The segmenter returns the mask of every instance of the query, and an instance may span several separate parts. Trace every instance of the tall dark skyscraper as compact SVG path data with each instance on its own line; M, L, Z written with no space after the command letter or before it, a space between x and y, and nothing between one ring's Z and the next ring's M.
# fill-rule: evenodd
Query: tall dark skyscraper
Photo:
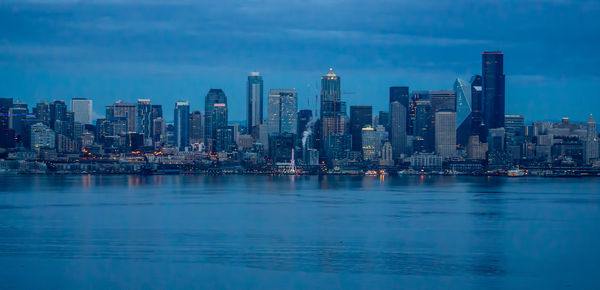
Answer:
M410 130L409 129L409 123L410 115L408 114L409 110L409 87L401 86L398 87L396 86L393 87L390 87L389 92L389 104L393 103L394 102L399 102L401 106L404 106L404 111L405 109L407 113L405 115L406 120L402 123L406 123L406 131ZM391 111L391 104L390 106L390 113Z
M321 110L320 114L321 128L321 141L323 144L324 153L331 157L331 151L339 142L329 142L330 137L334 135L343 135L345 132L345 123L343 119L346 115L346 103L341 101L341 96L340 77L335 74L331 68L330 68L328 73L321 77ZM341 140L342 138L337 138Z
M471 116L471 135L478 135L480 140L485 140L484 132L483 123L483 108L482 79L481 75L476 75L471 78L470 82L471 86L472 111Z
M482 72L483 108L484 122L486 130L497 128L504 127L505 103L505 76L503 72L503 52L484 52L482 55Z
M352 138L352 151L362 151L362 130L363 128L372 124L372 106L350 106L350 127Z
M247 128L248 134L252 135L255 127L263 123L263 77L257 72L251 72L248 77L247 84Z
M308 123L312 120L313 117L312 110L307 109L303 109L298 112L297 123L298 128L297 129L297 135L299 140L301 140L303 136L303 132L307 129L306 127Z
M49 104L50 120L50 127L55 130L55 122L58 121L62 121L66 120L67 107L64 101L56 100L55 101Z
M136 112L137 119L136 124L137 128L136 132L143 135L144 146L151 146L153 138L152 139L153 129L152 107L150 99L138 99L137 106L137 114Z
M454 85L454 89L456 94L456 143L462 147L466 148L470 136L472 131L471 127L472 125L472 93L471 84L459 78L457 78Z
M0 98L0 129L8 129L9 127L9 119L8 115L9 111L13 104L13 99L11 98Z
M184 150L186 146L189 146L189 118L190 112L189 103L186 101L178 101L175 105L174 114L175 140L175 144L180 150Z
M210 89L206 96L205 103L205 137L207 141L206 147L213 152L214 148L214 142L216 138L217 129L226 127L228 123L227 97L222 89Z

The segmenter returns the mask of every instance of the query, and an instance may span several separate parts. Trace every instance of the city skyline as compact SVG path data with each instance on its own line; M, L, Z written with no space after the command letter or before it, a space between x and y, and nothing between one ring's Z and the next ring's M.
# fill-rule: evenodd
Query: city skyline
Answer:
M260 71L265 77L264 88L297 88L300 108L306 108L308 99L314 107L315 81L327 67L334 67L346 80L344 97L348 104L362 104L372 99L375 112L387 108L387 89L391 86L408 86L416 90L449 90L457 77L467 80L480 69L479 51L502 50L509 56L505 60L507 114L525 114L529 120L546 120L565 115L583 123L590 113L600 115L600 85L597 67L600 60L596 54L600 42L595 34L600 25L595 15L600 6L586 2L568 4L557 1L516 1L466 3L462 1L443 4L425 1L421 3L374 3L367 5L354 1L334 3L328 1L310 2L305 5L297 2L278 3L264 2L242 3L223 1L221 7L208 7L203 3L172 1L168 4L157 1L45 1L7 1L0 9L2 38L0 72L0 97L12 97L28 103L82 97L93 99L98 109L120 98L126 101L148 98L172 111L175 100L188 99L193 110L202 108L202 97L211 88L222 88L234 104L245 101L247 72ZM247 108L232 107L231 115L241 115ZM274 16L283 14L291 16L283 21L273 22ZM464 19L460 24L438 21L449 18ZM137 11L132 15L124 15L122 11ZM95 109L95 115L102 115L101 110ZM560 24L550 19L561 18Z

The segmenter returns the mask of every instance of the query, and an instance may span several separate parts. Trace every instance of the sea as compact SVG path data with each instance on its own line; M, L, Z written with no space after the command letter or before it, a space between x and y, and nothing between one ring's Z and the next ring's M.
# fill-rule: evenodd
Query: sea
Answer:
M581 178L435 176L346 176L152 175L148 176L130 175L0 175L0 289L420 289L600 289L600 178L591 177Z

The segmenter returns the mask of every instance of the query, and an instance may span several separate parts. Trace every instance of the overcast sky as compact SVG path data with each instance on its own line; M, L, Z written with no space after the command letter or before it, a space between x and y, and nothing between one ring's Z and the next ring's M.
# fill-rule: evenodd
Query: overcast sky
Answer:
M0 95L30 103L75 97L87 97L94 100L94 112L103 115L105 105L120 99L127 102L146 97L164 106L166 118L171 121L173 105L179 98L189 100L193 110L203 108L204 97L210 88L222 88L229 98L230 120L245 120L245 95L246 77L250 71L259 71L264 76L265 98L269 88L296 88L299 96L299 108L314 107L314 96L321 76L332 66L342 81L343 99L350 105L373 105L375 110L387 110L388 88L394 85L407 85L412 90L452 89L453 82L458 77L468 80L472 74L481 74L481 51L500 50L505 53L506 95L506 113L526 115L527 119L557 119L566 115L575 120L586 120L591 112L600 116L600 1L525 0L515 1L429 1L352 0L348 1L311 0L295 1L221 0L217 1L155 0L137 1L115 0L90 1L60 0L0 0Z

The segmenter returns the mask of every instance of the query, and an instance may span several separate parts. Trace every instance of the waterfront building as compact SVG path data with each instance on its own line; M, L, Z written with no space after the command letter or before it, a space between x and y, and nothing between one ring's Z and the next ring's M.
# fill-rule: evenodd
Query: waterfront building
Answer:
M30 133L31 137L31 149L38 151L42 148L51 148L49 149L55 148L55 137L56 139L55 133L50 127L40 122L35 124L30 127L31 129Z
M268 96L268 118L269 134L281 134L286 133L297 134L297 95L295 89L271 89Z
M505 122L505 76L503 72L503 52L484 52L482 55L482 72L483 108L484 122L486 130L503 127Z
M363 128L367 127L371 127L372 121L372 106L350 106L350 132L352 136L352 151L358 151L360 152L364 145L362 141ZM373 131L372 127L370 131Z
M437 154L444 158L450 158L456 156L456 113L449 111L441 111L435 113L435 142L436 150Z
M422 171L441 171L442 169L443 157L440 156L434 153L414 153L409 159L411 168L415 170Z
M185 101L179 101L175 103L174 116L174 128L175 146L181 151L185 150L185 147L189 146L189 102Z
M247 84L247 130L248 134L252 135L256 126L262 124L263 120L263 78L259 72L251 72L248 77Z
M294 133L284 132L285 133L270 135L269 138L269 143L268 150L270 158L274 163L281 162L290 162L292 155L292 150L295 145L295 139L296 137Z
M93 101L86 98L72 98L71 103L71 109L74 113L74 121L83 124L92 124L92 109Z

